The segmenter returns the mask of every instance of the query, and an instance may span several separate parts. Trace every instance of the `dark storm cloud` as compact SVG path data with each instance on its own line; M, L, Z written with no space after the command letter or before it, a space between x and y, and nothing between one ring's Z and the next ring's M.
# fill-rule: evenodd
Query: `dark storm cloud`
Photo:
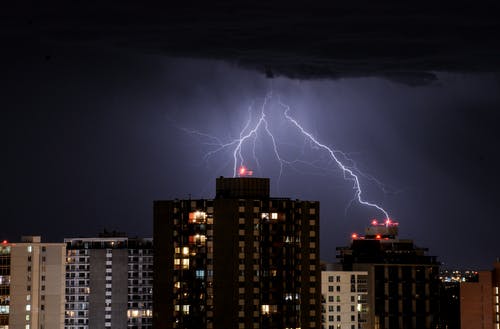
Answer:
M297 79L379 76L411 85L428 84L436 79L435 71L469 71L498 72L500 68L500 20L500 4L496 1L477 2L449 1L436 3L421 1L412 3L387 1L336 2L328 1L305 3L296 1L244 2L217 1L171 5L147 4L132 2L107 3L95 2L65 2L44 6L35 20L40 29L42 42L81 43L92 46L109 45L174 56L221 59L260 71L270 77L281 75Z

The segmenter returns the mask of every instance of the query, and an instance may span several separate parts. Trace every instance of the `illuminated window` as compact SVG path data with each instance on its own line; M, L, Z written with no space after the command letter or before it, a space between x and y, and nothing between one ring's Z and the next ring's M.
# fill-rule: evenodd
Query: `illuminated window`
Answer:
M140 316L141 315L139 310L133 309L135 310L128 310L127 313L128 318L136 318Z
M196 270L196 278L199 279L203 279L205 275L205 274L204 270Z
M269 306L270 305L261 305L261 313L264 314L268 314L270 313Z
M184 269L188 269L189 267L189 260L188 258L184 258L183 260L182 258L182 268Z
M25 308L27 310L25 311L30 311L31 309L31 305L29 304L27 304Z
M9 314L9 305L0 305L0 314Z
M197 211L193 212L190 212L189 215L189 223L195 223L199 224L207 222L206 221L206 213L201 211Z
M185 314L189 314L190 309L190 305L183 305L182 308L182 312Z
M30 253L32 252L32 246L30 245L28 246L27 247L27 252Z
M183 247L182 250L182 254L184 255L188 255L189 253L189 248L187 247Z
M278 219L278 213L271 213L271 219L276 220Z
M195 234L197 235L193 235L189 236L189 243L192 244L205 244L206 240L206 236L205 235Z

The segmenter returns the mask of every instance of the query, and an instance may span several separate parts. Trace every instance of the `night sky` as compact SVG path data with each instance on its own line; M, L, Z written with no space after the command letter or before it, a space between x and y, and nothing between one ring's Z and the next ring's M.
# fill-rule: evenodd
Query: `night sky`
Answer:
M232 177L232 150L222 151L206 159L204 155L215 148L211 140L188 130L208 134L226 142L238 137L252 105L257 112L269 90L276 96L266 109L281 151L289 159L314 162L314 167L303 163L284 167L282 179L267 136L262 132L256 142L257 164L249 147L243 151L255 176L271 178L272 195L321 201L321 257L334 262L336 246L348 245L351 232L361 233L372 218L383 218L377 210L354 203L346 209L355 192L322 151L315 149L282 119L277 97L291 107L290 113L323 143L347 153L361 171L383 183L383 189L367 177L360 179L366 200L381 204L400 225L400 237L413 239L418 246L426 247L448 268L489 268L500 252L500 195L498 188L500 181L500 84L499 5L492 2L473 5L461 1L437 7L422 3L411 8L387 1L379 4L335 5L320 1L312 7L288 2L256 6L244 1L236 7L221 1L217 6L187 4L183 7L142 7L138 4L103 5L98 2L53 2L30 17L2 14L10 28L3 31L8 46L2 55L2 174L0 239L18 240L21 235L40 234L47 241L61 241L64 237L93 236L104 229L128 232L131 236L152 236L152 201L160 199L214 197L216 176Z

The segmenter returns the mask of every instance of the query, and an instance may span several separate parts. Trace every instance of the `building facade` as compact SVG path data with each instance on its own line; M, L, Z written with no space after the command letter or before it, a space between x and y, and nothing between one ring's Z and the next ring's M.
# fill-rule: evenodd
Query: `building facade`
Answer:
M500 296L499 292L500 282L500 262L498 259L494 264L493 270L487 271L479 271L479 279L475 282L460 282L460 323L462 329L500 329L500 304L499 300Z
M69 238L64 240L67 246L66 283L65 329L113 328L120 329L127 328L152 328L152 296L153 248L152 239L131 239L126 237L104 234L97 238Z
M269 179L248 177L232 178L220 178L216 182L216 198L211 199L154 201L155 271L154 275L153 316L154 327L158 329L179 328L320 328L321 310L321 298L319 255L319 203L315 201L302 201L285 198L270 198L269 193Z
M368 272L362 271L342 271L330 269L327 266L322 272L322 289L322 329L368 329L367 323L368 319Z
M39 236L27 236L22 238L20 243L9 243L5 241L0 244L0 329L18 328L25 329L62 329L64 325L64 283L65 245L61 243L42 243Z
M365 232L365 236L352 235L352 242L350 246L337 248L337 254L343 270L352 271L366 271L368 275L368 305L369 315L367 321L368 328L385 329L405 328L410 329L436 328L439 324L439 264L434 256L427 256L427 249L416 247L412 240L398 240L398 223L387 220L380 223L374 220Z

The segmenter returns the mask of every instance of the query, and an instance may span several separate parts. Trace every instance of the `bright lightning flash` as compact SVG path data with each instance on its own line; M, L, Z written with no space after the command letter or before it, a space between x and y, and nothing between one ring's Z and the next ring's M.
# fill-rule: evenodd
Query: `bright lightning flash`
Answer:
M283 172L284 167L300 161L293 161L287 160L280 154L277 140L273 134L266 114L266 108L273 98L273 93L269 92L265 97L256 120L253 120L252 111L252 107L248 108L249 116L238 138L232 140L227 143L223 143L219 138L200 132L185 130L186 131L209 139L213 142L207 144L217 147L205 155L205 160L217 153L227 149L232 149L233 165L233 177L240 176L247 176L253 174L245 167L245 159L242 152L243 146L251 142L254 159L258 166L259 162L255 150L255 142L258 137L259 131L263 131L269 138L274 154L280 165L278 184ZM383 213L385 219L389 219L389 215L387 211L379 205L364 199L363 192L360 182L359 176L364 177L376 182L380 186L379 182L372 177L364 174L357 169L353 160L346 156L346 154L327 145L322 143L299 123L298 120L290 115L290 107L283 103L278 97L278 104L284 109L283 114L284 119L286 120L301 133L311 146L326 151L328 156L342 172L344 179L348 180L352 182L355 195L349 204L355 201L362 205L374 208ZM354 165L347 165L340 160L342 159Z

